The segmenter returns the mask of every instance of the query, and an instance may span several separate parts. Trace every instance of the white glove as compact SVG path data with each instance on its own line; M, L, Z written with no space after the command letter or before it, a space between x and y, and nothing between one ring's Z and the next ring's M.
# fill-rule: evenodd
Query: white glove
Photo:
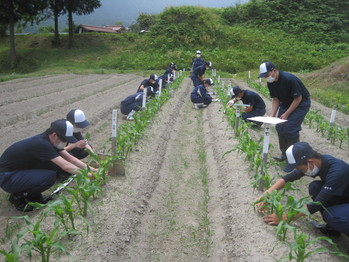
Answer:
M230 100L227 104L226 106L232 108L236 101L233 99L234 100Z

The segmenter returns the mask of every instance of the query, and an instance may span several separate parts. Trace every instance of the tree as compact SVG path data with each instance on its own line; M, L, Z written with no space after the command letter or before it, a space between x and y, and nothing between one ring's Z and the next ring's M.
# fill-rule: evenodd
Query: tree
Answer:
M50 0L49 3L49 7L53 13L54 19L54 36L53 45L55 46L59 46L60 44L59 27L58 22L58 18L63 12L64 14L64 0Z
M149 29L152 25L156 23L157 15L154 14L140 13L137 19L136 18L136 23L130 26L131 30L135 32L139 32L141 30L149 30Z
M21 21L24 22L34 21L38 16L41 13L47 8L47 0L0 0L0 23L3 25L9 25L10 33L10 65L12 69L17 61L15 46L15 24Z
M68 48L69 46L69 48L73 47L74 43L73 37L74 32L73 13L74 13L78 15L84 15L92 13L95 9L100 7L101 5L100 0L65 0L65 9L68 15L69 36Z

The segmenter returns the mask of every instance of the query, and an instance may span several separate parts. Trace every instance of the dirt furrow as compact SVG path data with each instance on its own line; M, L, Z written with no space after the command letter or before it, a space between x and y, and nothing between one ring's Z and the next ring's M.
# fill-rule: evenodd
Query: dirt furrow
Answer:
M171 100L162 107L154 120L145 131L141 142L127 158L126 177L111 177L105 188L105 195L94 202L94 216L88 218L91 223L91 230L90 234L66 243L72 257L53 257L51 261L101 261L105 262L144 261L206 261L211 262L276 261L288 255L288 245L277 241L274 227L266 225L253 209L252 204L260 192L254 191L250 183L252 174L244 160L244 156L234 151L226 155L238 142L231 127L227 127L227 121L219 102L213 102L208 108L201 110L194 110L189 98L192 83L188 77L173 94ZM135 92L136 88L143 78L133 75L103 75L104 79L93 84L74 87L80 76L62 83L67 84L67 90L54 96L44 95L26 106L35 113L26 119L21 115L25 110L22 105L11 109L14 118L19 118L17 122L2 128L2 122L9 118L2 113L0 120L0 152L12 143L43 131L53 120L64 117L71 108L81 108L92 122L87 132L91 134L91 141L98 153L111 134L111 109L117 109L122 99ZM322 153L329 153L348 162L347 149L339 149L336 145L332 145L313 130L304 126L300 137ZM6 199L7 195L2 191L0 195L0 220L4 228L8 217L22 215L11 206ZM312 255L308 261L340 261L337 257L324 253ZM271 152L277 154L278 150L276 133L273 129L271 136ZM307 222L301 219L295 226L310 233L312 237L319 235L306 227ZM307 196L306 181L297 184L302 190L293 193L299 196ZM50 79L45 76L42 80L35 78L32 84L45 86ZM256 140L263 136L263 130L250 132ZM271 171L273 175L283 174L281 165ZM34 218L40 214L38 210L27 215ZM23 84L21 80L14 80L6 84ZM71 100L58 98L59 95L70 95ZM124 117L119 114L119 124L125 123ZM238 82L243 88L247 88L246 83ZM271 101L265 99L268 109ZM339 241L346 241L346 237L340 237Z
M122 100L129 95L134 93L136 88L142 79L142 77L131 75L126 75L122 77L110 75L105 77L105 80L95 84L86 86L82 85L75 88L63 87L68 91L61 93L57 93L49 95L45 95L16 104L6 106L2 111L0 122L0 137L7 137L7 139L1 139L0 146L1 151L11 144L18 140L31 136L44 131L49 125L53 121L60 118L64 118L69 110L73 108L79 108L83 110L88 118L91 122L91 126L88 132L92 132L96 129L101 127L96 123L103 121L109 124L107 117L111 112L111 108L117 108ZM107 137L100 136L100 140L107 140ZM11 132L12 136L6 136Z

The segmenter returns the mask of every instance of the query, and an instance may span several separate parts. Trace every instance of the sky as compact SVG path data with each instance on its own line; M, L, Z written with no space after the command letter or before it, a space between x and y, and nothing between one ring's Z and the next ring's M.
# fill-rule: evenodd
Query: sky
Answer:
M100 26L113 24L117 21L121 21L124 25L128 26L134 23L140 13L147 13L154 14L161 13L166 7L173 6L193 5L196 6L212 7L216 8L233 6L247 2L249 0L125 0L101 0L102 6L94 11L92 14L85 16L78 16L74 17L74 24L86 24Z

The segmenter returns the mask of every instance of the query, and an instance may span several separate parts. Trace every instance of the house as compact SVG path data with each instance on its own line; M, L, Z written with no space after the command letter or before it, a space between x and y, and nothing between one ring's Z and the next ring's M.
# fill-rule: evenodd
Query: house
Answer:
M75 29L75 33L81 34L82 33L91 32L110 33L119 33L125 29L124 26L120 25L110 25L101 27L95 26L85 25L81 24Z

